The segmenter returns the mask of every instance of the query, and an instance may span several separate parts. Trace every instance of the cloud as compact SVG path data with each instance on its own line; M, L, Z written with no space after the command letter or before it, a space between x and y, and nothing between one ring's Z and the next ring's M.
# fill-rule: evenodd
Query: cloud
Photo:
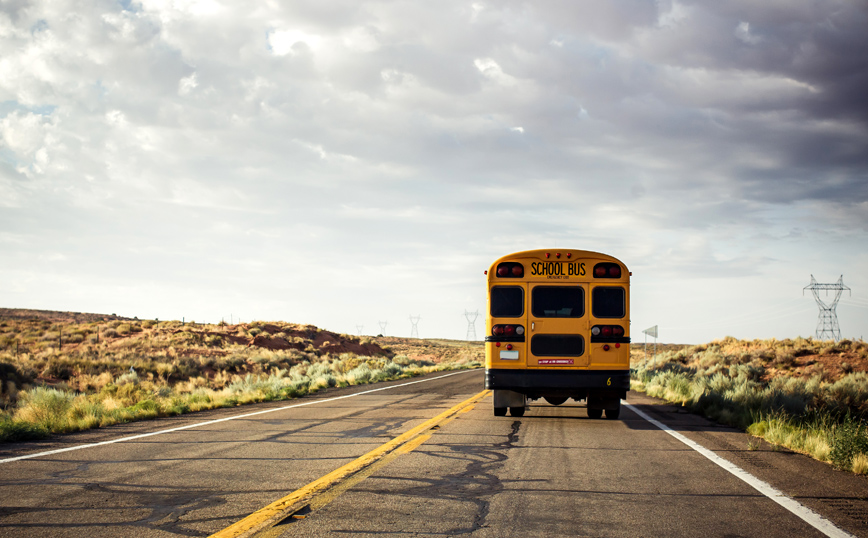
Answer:
M350 330L366 301L389 295L390 308L408 310L428 301L442 311L422 317L447 333L446 310L485 309L474 274L506 251L554 245L594 248L625 257L665 288L682 279L757 279L837 257L855 268L854 245L863 243L868 221L868 123L865 7L849 1L695 3L674 1L413 3L373 2L295 3L175 2L145 0L126 4L16 2L0 9L0 230L21 239L0 265L0 276L18 282L16 295L0 295L2 302L47 301L69 283L98 293L100 281L131 270L154 298L130 291L129 309L152 308L202 295L213 297L203 311L237 300L250 312L274 285L290 300L269 299L266 314ZM324 288L362 286L368 277L372 285L340 308L319 305ZM426 295L417 285L431 281L455 283L456 289ZM47 257L56 255L73 274L60 278ZM116 312L114 292L90 304ZM213 293L231 286L250 287L251 293ZM354 257L350 273L335 252ZM51 284L44 295L34 283L43 277Z

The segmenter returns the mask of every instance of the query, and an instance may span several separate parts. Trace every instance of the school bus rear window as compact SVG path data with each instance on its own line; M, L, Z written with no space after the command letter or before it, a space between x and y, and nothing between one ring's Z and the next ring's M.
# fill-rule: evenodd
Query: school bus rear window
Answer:
M495 286L491 288L490 299L491 317L519 317L523 315L523 311L524 297L523 288L519 286Z
M531 351L534 356L581 356L584 351L584 338L580 335L534 335L531 340Z
M532 289L532 316L539 318L546 317L579 318L584 315L584 290L577 286L539 286Z
M623 287L607 287L595 287L592 292L592 313L595 318L623 318L626 314L626 302L625 291Z

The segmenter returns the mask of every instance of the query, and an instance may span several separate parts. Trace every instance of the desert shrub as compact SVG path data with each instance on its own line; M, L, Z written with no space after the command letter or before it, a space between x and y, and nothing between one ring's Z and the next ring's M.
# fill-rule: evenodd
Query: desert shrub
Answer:
M102 336L108 338L116 338L121 335L120 334L116 329L112 328L109 328L102 331Z
M865 423L854 419L848 415L843 422L839 424L834 428L831 440L831 444L830 459L835 466L841 469L850 470L855 457L868 454L868 434Z
M29 391L23 392L19 399L19 407L15 414L15 418L26 420L48 431L65 431L67 424L67 413L71 407L75 394L51 388L37 387Z
M373 373L370 367L366 364L361 364L346 373L346 377L350 384L365 384L370 382L373 378Z
M85 335L81 333L74 333L70 335L63 337L63 342L66 343L75 344L83 342L85 339Z
M208 335L205 340L205 345L212 347L218 347L222 346L223 340L221 336L217 335Z
M70 365L64 361L52 361L47 363L47 366L42 370L42 375L51 378L66 380L70 379L74 372Z
M0 442L13 442L30 440L43 438L48 436L49 432L45 427L27 420L19 419L13 419L5 414L0 417Z

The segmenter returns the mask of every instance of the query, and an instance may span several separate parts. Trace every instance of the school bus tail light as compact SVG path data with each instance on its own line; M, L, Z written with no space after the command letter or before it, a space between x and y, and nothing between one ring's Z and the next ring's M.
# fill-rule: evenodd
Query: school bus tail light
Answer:
M593 274L595 278L621 278L621 269L620 265L613 263L599 263L594 266Z
M503 278L520 278L524 276L524 269L522 263L512 262L506 262L498 264L496 271L497 276Z
M594 325L591 330L591 342L630 343L630 338L625 336L625 330L622 326L616 325Z
M495 325L492 331L493 335L498 336L508 336L519 335L519 336L524 334L524 327L520 325Z
M521 338L522 340L525 333L525 328L521 325L505 324L499 324L492 327L492 335L496 338L509 339L517 337Z

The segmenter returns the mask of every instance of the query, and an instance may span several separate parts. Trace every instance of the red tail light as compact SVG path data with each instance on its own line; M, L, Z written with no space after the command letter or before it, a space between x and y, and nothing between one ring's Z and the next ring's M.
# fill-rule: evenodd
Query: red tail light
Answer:
M595 278L621 278L621 266L615 263L599 263L594 266L593 274Z
M521 278L524 274L524 269L522 263L512 262L499 263L496 269L496 275L501 278Z
M629 343L629 338L625 338L625 328L618 325L596 325L591 328L591 342L620 342Z
M499 324L492 327L492 335L495 337L502 337L506 338L519 336L520 337L524 335L525 331L524 327L521 325Z

